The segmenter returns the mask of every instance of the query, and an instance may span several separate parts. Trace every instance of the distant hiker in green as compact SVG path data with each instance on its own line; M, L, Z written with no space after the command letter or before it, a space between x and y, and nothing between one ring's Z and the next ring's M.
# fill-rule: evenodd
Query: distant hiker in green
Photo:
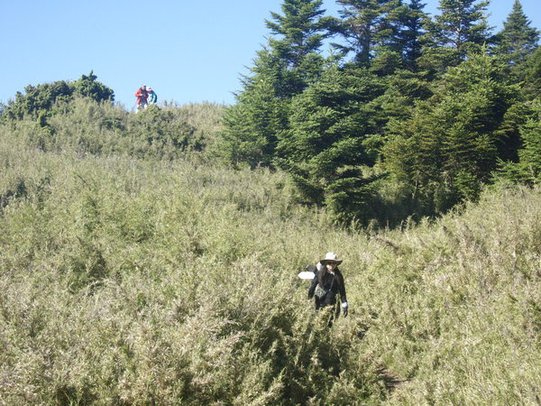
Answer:
M150 87L147 88L148 96L148 103L151 104L156 104L157 102L157 95L154 90Z
M323 259L322 258L316 266L312 265L311 268L314 273L314 277L308 290L308 299L315 298L315 309L318 310L324 307L329 306L334 307L334 314L329 322L332 323L332 319L339 316L341 308L345 318L348 314L348 306L345 285L343 275L337 266L343 262L334 252L328 252ZM340 294L341 307L337 304L336 295Z

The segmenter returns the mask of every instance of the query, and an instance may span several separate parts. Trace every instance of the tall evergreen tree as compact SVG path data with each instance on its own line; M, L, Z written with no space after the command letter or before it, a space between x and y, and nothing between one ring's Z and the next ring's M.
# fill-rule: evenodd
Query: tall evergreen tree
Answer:
M271 74L273 63L279 62L266 51L259 51L259 57L256 66L260 73L254 77L259 80L252 79L246 83L244 91L237 96L237 103L227 109L224 118L224 128L221 139L221 153L226 161L236 166L246 164L253 168L257 166L271 166L277 139L277 134L287 128L289 102L278 95L283 93L282 86L283 82L278 77ZM265 72L262 65L267 65L269 69ZM274 72L284 72L284 69L278 69Z
M379 74L389 75L393 73L398 69L407 69L413 71L418 71L418 65L417 61L421 54L423 37L425 33L425 26L429 20L428 15L422 9L426 6L418 0L410 0L409 4L405 4L402 0L388 3L382 10L385 10L385 14L380 25L380 29L375 36L375 45L373 49L373 57L371 65L373 71Z
M369 66L370 62L372 58L377 36L381 33L386 24L385 16L388 11L398 4L396 0L339 0L336 2L343 7L339 12L341 19L338 24L337 31L344 38L345 44L335 44L336 47L342 51L344 55L352 52L354 62L362 66Z
M374 120L375 115L370 102L383 91L377 78L365 68L348 67L342 70L335 65L325 71L321 79L294 98L291 109L290 130L281 134L277 150L279 157L277 161L278 165L290 173L302 196L306 202L327 205L340 220L347 220L354 216L361 217L369 216L370 187L373 179L364 175L363 166L372 166L375 158L369 147L369 140L381 127Z
M505 57L505 58L510 65L515 66L524 62L527 56L531 54L537 47L539 39L539 33L537 29L530 26L531 22L524 13L520 0L515 0L512 10L504 23L502 31L497 34L497 40L496 53Z
M426 5L419 0L410 0L409 5L400 7L403 11L399 13L398 17L400 24L399 40L400 44L400 48L405 67L413 70L417 70L417 61L421 55L422 51L422 38L425 33L425 28L428 17L423 10Z
M489 29L486 12L489 2L486 0L481 1L475 0L440 0L440 6L441 14L435 17L436 25L435 36L440 46L449 46L456 49L463 58L467 50L467 46L473 44L480 46L488 40L489 36Z
M428 33L428 44L424 49L423 66L443 73L450 66L455 66L465 59L467 53L471 51L479 51L483 44L489 41L491 28L489 27L486 12L489 2L488 0L440 0L439 6L440 14L435 16Z
M301 92L321 74L323 59L319 52L323 41L328 32L326 28L330 20L323 16L322 0L284 0L282 7L282 14L271 12L271 20L265 22L273 35L269 40L268 45L259 51L248 76L243 78L243 89L237 96L237 103L227 111L223 136L222 152L232 162L246 161L252 166L258 164L267 165L271 164L278 133L287 129L288 117L288 106L292 98Z
M416 69L416 60L421 54L421 38L424 32L423 26L428 17L422 10L425 5L419 0L410 0L407 4L402 0L337 0L343 8L339 11L341 18L337 25L337 31L345 40L339 44L334 44L344 55L353 54L353 61L360 66L373 66L375 72L382 74L389 74L399 68L405 67L409 69Z
M323 0L285 0L282 6L282 14L271 12L272 19L265 21L273 36L269 40L269 47L277 58L284 63L284 67L289 74L290 83L289 94L284 96L292 96L302 91L320 72L316 65L314 70L314 62L322 62L318 55L324 39L329 35L328 29L331 19L324 16L325 11L321 8Z

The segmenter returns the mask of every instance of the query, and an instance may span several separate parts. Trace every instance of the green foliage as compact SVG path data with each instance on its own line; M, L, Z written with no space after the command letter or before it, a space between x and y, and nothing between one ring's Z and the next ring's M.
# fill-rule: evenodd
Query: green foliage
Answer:
M188 124L172 109L162 109L156 105L152 105L143 112L130 117L126 136L132 140L132 149L129 154L139 157L152 156L160 158L176 158L182 153L188 150L200 151L203 146L203 140L195 136L195 132L194 128Z
M441 0L439 6L440 12L429 25L426 37L426 43L423 54L419 62L424 69L429 69L441 73L446 71L449 66L457 66L460 62L465 60L468 53L477 52L489 41L489 30L486 11L489 2L485 0Z
M97 77L91 70L89 76L82 75L81 79L73 82L59 81L34 86L30 85L25 88L25 94L18 92L17 93L14 101L10 101L3 111L1 117L5 120L20 120L28 116L28 117L38 121L42 127L46 125L47 118L54 114L54 105L71 101L75 96L86 97L90 98L98 102L103 101L114 101L114 92L100 82L96 81Z
M328 35L324 30L330 22L329 18L323 18L322 0L284 0L281 8L283 14L271 12L272 20L267 20L266 25L271 30L271 34L276 37L269 39L269 47L280 60L285 61L288 68L293 69L301 67L308 56L319 51L323 41ZM304 73L307 69L301 69L299 73ZM296 91L302 90L303 82L298 84L302 87Z
M377 44L377 36L389 36L389 31L385 30L391 24L387 19L387 13L397 6L397 2L393 0L371 0L367 1L349 0L342 0L338 2L342 7L339 11L340 19L337 23L335 30L343 37L345 43L337 43L333 45L344 54L353 53L353 61L360 66L369 66L373 51Z
M398 23L398 32L399 34L397 44L402 56L406 68L415 71L418 69L418 59L422 56L423 37L426 31L426 27L428 18L427 14L423 10L425 4L420 0L410 0L408 6L402 5L394 9Z
M59 81L48 84L43 84L35 86L29 85L25 88L25 94L17 92L14 102L9 102L3 113L2 118L14 120L18 120L23 119L27 115L35 119L49 112L56 101L65 100L71 97L73 90L66 81Z
M223 128L223 118L226 107L225 105L213 103L190 103L177 106L175 110L179 115L179 119L183 120L194 129L194 137L201 140L204 140L205 150L213 150L218 141L218 135Z
M340 69L336 67L326 71L322 79L293 100L291 110L290 131L281 133L277 149L277 164L290 173L301 194L303 200L310 203L325 204L331 208L339 220L348 220L363 213L362 220L366 221L366 209L368 205L368 187L373 179L363 176L363 165L373 165L373 156L368 146L370 139L377 137L378 122L374 122L373 112L370 101L381 92L378 80L365 69L359 68Z
M489 3L485 0L440 0L439 8L441 13L435 17L435 23L432 34L440 45L447 46L456 49L461 57L465 57L468 50L471 52L469 46L476 45L481 46L488 40L488 27L486 10Z
M516 68L517 73L520 75L520 66L526 59L537 47L539 36L538 30L530 26L531 23L523 12L522 5L519 0L515 0L511 11L503 25L503 29L497 34L497 42L495 50L496 54L503 56L508 64Z
M282 14L272 13L267 25L273 35L265 48L258 53L250 75L243 79L244 90L237 96L237 103L227 109L223 129L213 151L235 167L277 166L289 173L298 190L300 201L326 206L339 222L395 224L411 215L416 218L441 213L464 201L477 199L483 187L490 183L496 167L519 161L518 152L523 142L520 127L528 120L528 103L538 95L538 53L532 52L537 38L517 2L502 35L493 36L487 21L487 0L441 0L440 14L431 19L423 10L426 5L416 0L405 2L396 0L340 1L339 18L325 18L320 1L287 1L282 3ZM511 43L516 36L518 48L523 50L520 67L509 68L509 60L501 56L512 51L501 47L505 41ZM330 34L339 36L339 44L331 44L340 52L324 60L318 49ZM353 71L360 66L366 69L373 84L366 87L355 82ZM487 49L496 53L496 57L487 59ZM494 40L500 41L498 47L491 47Z
M500 180L504 180L523 183L531 185L538 184L541 180L541 101L537 100L532 109L534 113L529 120L524 123L520 128L521 139L523 144L518 151L518 162L509 162L502 164L502 168L495 176Z
M417 66L417 60L421 54L422 36L425 30L424 26L428 17L423 11L424 5L419 1L413 0L406 4L402 1L392 0L373 0L367 1L347 0L337 2L343 7L339 11L340 17L332 31L340 34L343 42L332 44L345 56L352 53L354 62L359 65L367 67L372 66L375 71L389 73L400 67L416 70Z
M382 122L386 121L389 128L388 132L392 133L394 125L401 127L404 121L411 117L416 102L428 99L432 94L431 84L424 73L416 73L406 70L398 70L392 76L385 77L385 93L377 98L374 102L379 106L378 113Z
M445 211L458 202L466 200L476 200L481 189L481 185L489 180L492 172L496 168L498 157L498 146L508 155L513 153L502 147L504 141L498 137L498 131L506 112L512 104L517 89L502 82L501 70L494 59L485 54L471 55L469 60L458 67L450 70L440 83L440 87L435 86L434 95L425 103L418 103L413 116L403 128L395 128L399 136L384 147L386 166L397 178L409 185L412 195L422 201L428 213ZM509 142L508 148L516 144Z
M524 92L525 96L528 100L532 100L538 97L541 91L541 47L537 47L537 48L532 54L526 61L524 65Z
M223 105L154 106L136 115L98 99L108 94L91 73L78 81L77 90L65 82L37 86L3 110L0 139L0 398L5 404L229 404L233 405L360 404L535 404L541 375L541 293L539 265L541 255L540 126L538 50L526 59L523 90L487 54L473 54L438 80L406 62L402 48L373 48L377 55L365 70L334 63L324 66L317 52L310 52L298 63L288 57L289 42L261 52L236 106L227 107L222 128ZM314 313L304 285L295 275L329 249L340 252L351 314L328 327L326 312ZM321 3L288 1L277 26L288 41L295 38L295 6L307 16ZM400 39L401 20L388 9L374 38ZM486 189L500 161L504 179L528 183L529 189L500 183ZM434 52L451 60L459 55L448 45L438 45ZM216 153L241 167L235 170L211 163ZM429 222L421 216L445 211L458 202L464 203L458 209ZM375 219L400 228L377 230ZM299 193L303 202L322 204L320 208L298 206ZM260 168L277 162L287 172ZM335 227L337 221L352 227Z
M87 97L98 102L105 101L114 101L114 91L103 84L97 81L97 77L92 70L88 76L84 75L78 80L72 83L72 86L76 95L83 97Z
M224 117L224 129L222 133L222 140L219 147L220 153L226 161L236 166L245 163L253 168L260 165L267 166L271 164L277 140L277 134L287 126L287 102L276 97L273 86L270 80L262 78L238 96L238 102L226 110Z

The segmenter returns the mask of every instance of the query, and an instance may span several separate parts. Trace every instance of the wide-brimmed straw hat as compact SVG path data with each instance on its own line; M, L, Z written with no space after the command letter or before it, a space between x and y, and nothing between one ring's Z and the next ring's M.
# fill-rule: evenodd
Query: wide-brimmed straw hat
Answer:
M324 258L320 260L320 263L325 265L328 263L336 263L337 265L343 262L342 261L342 260L338 258L337 254L333 252L327 252Z

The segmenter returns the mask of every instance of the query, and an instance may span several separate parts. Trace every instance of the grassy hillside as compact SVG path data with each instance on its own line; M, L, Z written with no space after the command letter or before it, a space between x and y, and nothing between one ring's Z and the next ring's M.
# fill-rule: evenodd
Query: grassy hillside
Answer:
M385 232L355 232L334 228L326 213L297 206L286 177L281 172L229 170L202 158L189 137L180 148L170 137L175 131L160 133L149 115L131 115L119 110L91 114L98 107L85 104L53 118L45 129L28 122L0 126L0 404L212 404L216 405L361 404L537 404L541 387L541 191L528 189L487 191L478 205L466 207L439 220ZM297 273L330 249L346 259L341 267L347 284L350 315L328 328L322 315L314 313L312 303L306 299L306 282L297 279ZM202 130L197 117L219 117L218 110L188 106L155 113L173 129L193 128L185 134L201 134L201 144L207 144L220 120ZM116 117L112 124L99 124L101 118Z

